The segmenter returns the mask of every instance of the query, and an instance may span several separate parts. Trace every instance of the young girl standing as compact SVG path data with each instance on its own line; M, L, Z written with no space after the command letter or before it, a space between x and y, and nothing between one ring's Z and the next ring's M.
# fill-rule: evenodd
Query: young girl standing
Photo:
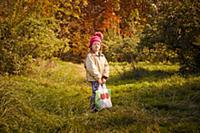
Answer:
M90 99L90 103L91 111L93 112L97 111L97 110L95 106L95 92L98 88L100 84L104 84L108 78L109 76L109 66L107 60L104 55L101 51L103 35L101 32L97 32L90 38L90 42L89 46L90 50L86 58L85 62L86 72L86 76L88 81L91 82L92 88L92 95Z

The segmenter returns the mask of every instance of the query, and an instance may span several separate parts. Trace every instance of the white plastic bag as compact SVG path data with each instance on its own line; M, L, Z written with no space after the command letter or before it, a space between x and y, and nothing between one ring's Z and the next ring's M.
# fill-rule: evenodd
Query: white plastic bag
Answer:
M98 111L99 110L106 108L110 108L112 107L111 96L111 90L106 88L106 85L105 84L101 84L101 86L100 84L98 90L96 90L95 100L95 104Z

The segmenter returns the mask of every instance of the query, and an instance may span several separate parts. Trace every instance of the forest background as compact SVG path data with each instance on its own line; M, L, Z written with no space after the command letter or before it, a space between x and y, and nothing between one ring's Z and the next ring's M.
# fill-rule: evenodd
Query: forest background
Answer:
M145 133L158 132L169 133L167 132L186 133L191 132L196 133L200 133L200 83L200 0L143 0L0 0L0 132L104 132L124 132ZM101 31L104 35L103 44L103 52L109 61L110 67L110 77L106 86L112 90L112 99L113 107L109 110L105 110L95 113L89 112L89 98L91 94L90 85L85 80L85 70L82 64L88 51L88 45L90 37L97 31Z
M1 8L0 15L0 72L5 73L18 74L26 71L29 64L37 58L42 58L47 59L55 56L64 60L68 60L78 62L82 62L88 51L88 47L89 37L96 31L101 31L104 35L104 51L109 61L118 62L129 62L134 64L139 61L159 62L170 63L180 63L182 72L197 72L200 68L200 20L200 6L199 2L191 0L172 0L168 1L144 0L76 0L61 0L57 1L51 0L0 0L0 7Z

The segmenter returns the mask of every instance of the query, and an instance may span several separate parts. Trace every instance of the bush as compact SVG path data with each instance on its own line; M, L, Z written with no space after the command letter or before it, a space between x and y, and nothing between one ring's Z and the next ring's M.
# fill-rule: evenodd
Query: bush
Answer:
M184 73L193 73L200 72L200 62L199 60L200 56L199 51L200 53L200 47L196 45L193 44L195 40L200 34L200 27L199 23L200 19L200 15L199 10L200 6L199 2L194 4L193 0L189 0L187 1L171 2L161 1L157 5L159 10L156 15L153 16L148 19L148 23L145 30L144 31L144 36L141 40L141 45L146 46L150 48L154 45L158 43L161 43L165 44L167 49L178 52L177 53L178 61L181 66L180 71Z
M132 62L136 61L137 55L137 51L136 47L137 45L137 41L134 40L135 38L128 37L122 38L123 37L119 35L111 32L109 34L109 32L105 34L105 39L104 43L109 47L105 50L106 57L107 57L109 61L120 62L125 62L134 63Z
M57 38L57 34L56 34L59 30L58 25L55 24L53 19L48 19L38 20L33 18L29 18L24 20L17 25L16 24L12 24L12 22L6 21L0 24L0 45L1 43L0 50L0 68L1 73L7 72L8 73L17 74L22 72L26 70L27 66L27 65L33 58L37 58L39 57L44 58L48 58L52 57L54 53L58 51L65 45L64 41Z
M161 63L159 62L166 63L174 63L178 62L178 56L176 51L168 49L165 44L161 43L156 43L155 45L150 48L151 47L147 47L139 48L140 49L139 52L140 50L139 54L140 52L139 60L142 61L147 61L153 63Z

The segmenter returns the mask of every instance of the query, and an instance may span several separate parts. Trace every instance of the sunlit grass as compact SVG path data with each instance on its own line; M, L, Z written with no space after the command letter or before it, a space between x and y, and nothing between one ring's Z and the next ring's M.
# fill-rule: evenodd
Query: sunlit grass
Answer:
M113 79L109 85L113 90L115 95L113 99L118 98L122 100L120 103L118 100L116 100L118 104L122 104L124 106L132 106L133 103L139 107L143 111L147 111L151 115L151 119L155 124L160 131L167 132L189 132L187 131L195 132L199 132L199 128L198 125L200 121L199 118L200 114L199 110L200 106L199 102L200 94L200 83L199 85L200 77L196 75L185 76L178 73L179 65L165 65L161 64L157 65L147 64L142 63L138 64L137 68L133 70L128 70L128 72L124 72L121 76L114 76ZM117 65L112 67L123 67ZM190 127L188 123L192 124ZM139 78L137 77L139 74Z
M112 96L113 108L95 113L91 113L89 109L90 84L85 81L85 71L82 64L75 64L54 59L50 61L45 61L41 60L34 63L32 71L24 76L6 76L0 77L0 132L87 132L133 132L140 133L147 132L199 132L200 114L200 76L196 75L184 76L178 73L179 65L173 65L153 64L141 63L137 64L136 69L132 70L131 65L124 63L110 63L111 75L107 83L107 87L112 89Z

